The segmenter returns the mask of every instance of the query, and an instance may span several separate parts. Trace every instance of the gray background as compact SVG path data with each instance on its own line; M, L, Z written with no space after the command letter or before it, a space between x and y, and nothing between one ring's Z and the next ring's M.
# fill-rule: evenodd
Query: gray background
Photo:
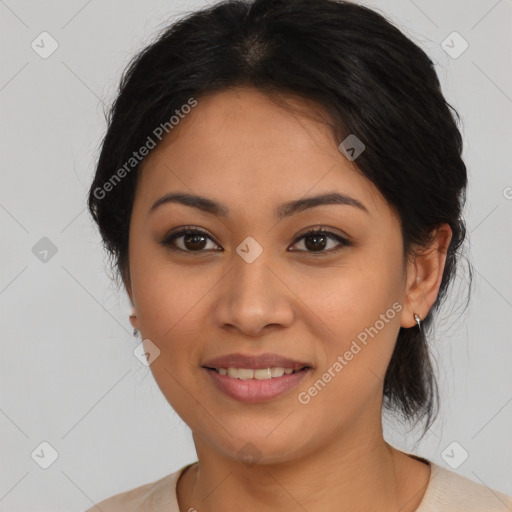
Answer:
M85 208L85 198L105 125L102 103L111 103L121 72L133 54L152 39L156 31L181 12L206 5L206 1L48 1L0 0L0 48L1 161L0 220L2 227L0 293L2 356L0 360L0 511L82 511L103 498L159 478L196 459L190 432L163 398L148 369L132 353L140 340L132 337L126 294L118 293L107 277L101 243ZM466 214L470 237L470 256L475 268L475 288L470 309L462 313L466 277L461 273L432 343L437 360L442 402L440 418L421 443L414 448L415 433L405 439L400 428L385 418L385 437L399 448L412 450L450 469L444 452L460 462L464 449L470 456L455 469L462 475L512 495L512 395L510 318L512 313L512 199L511 143L512 139L511 0L435 1L388 0L366 4L378 8L427 51L436 64L446 98L460 112L470 181ZM469 48L457 58L450 57L439 44L455 30L469 43ZM30 47L43 30L49 32L60 46L45 60ZM39 465L52 451L39 443L47 441L59 456L46 470ZM58 251L43 254L46 236Z

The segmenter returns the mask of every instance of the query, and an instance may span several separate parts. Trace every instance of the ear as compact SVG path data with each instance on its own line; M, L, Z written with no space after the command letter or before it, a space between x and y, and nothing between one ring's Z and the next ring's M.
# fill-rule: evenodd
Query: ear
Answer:
M129 318L131 324L134 329L139 329L138 326L138 321L135 308L133 308Z
M123 284L128 295L130 299L130 302L132 306L132 311L129 317L130 322L132 326L136 329L138 329L138 320L136 314L136 310L134 306L133 294L131 284L129 273L129 270L127 270L122 277Z
M412 327L417 324L414 319L414 312L422 319L426 317L437 297L445 266L447 252L452 236L452 231L448 223L442 223L433 230L433 242L418 254L411 257L407 265L407 273L404 306L401 317L401 326L407 328Z

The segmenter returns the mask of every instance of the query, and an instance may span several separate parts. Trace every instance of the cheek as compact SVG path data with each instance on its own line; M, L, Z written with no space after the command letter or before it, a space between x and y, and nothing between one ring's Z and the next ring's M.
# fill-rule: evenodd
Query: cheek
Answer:
M194 335L194 331L200 327L197 317L204 307L202 301L218 279L217 272L206 266L196 265L177 265L168 258L165 251L158 248L138 251L134 249L130 266L132 274L132 287L137 304L138 318L144 335L154 339L163 346L175 339L178 333L181 338L186 338Z
M385 258L383 254L381 259L359 257L356 265L353 260L322 269L306 268L288 281L290 288L294 290L304 307L304 315L309 311L309 316L313 322L310 327L314 330L314 323L323 330L327 340L339 348L343 348L344 340L350 340L376 323L384 314L387 327L388 323L398 324L399 320L396 309L392 309L393 304L401 299L399 282L401 278L399 267L382 264ZM382 329L382 323L378 323L378 331Z
M202 274L198 267L177 266L166 262L159 261L160 256L152 258L150 253L132 259L134 279L133 285L141 331L144 338L152 341L160 351L159 355L150 366L151 371L156 382L165 398L185 422L197 422L198 409L197 401L201 397L196 391L197 385L198 363L204 352L204 347L208 341L208 332L204 329L207 321L205 305L208 301L208 291L213 289L219 278L212 274L211 270Z
M399 328L396 323L398 302L395 307L381 308L367 302L357 316L348 317L346 321L339 319L336 328L337 337L330 336L330 341L324 342L324 363L317 368L313 379L300 389L299 401L306 410L314 411L315 420L325 425L348 424L361 415L362 411L372 408L379 411L383 392L384 377L395 345L396 336Z
M398 267L384 266L377 261L367 261L358 265L337 269L337 274L323 280L313 275L303 275L301 279L305 300L309 310L316 314L312 316L312 325L321 326L322 332L317 329L316 333L322 340L323 361L316 377L320 379L315 389L304 390L310 395L321 394L323 398L315 398L319 406L322 400L327 408L330 400L341 401L346 404L352 404L356 410L372 397L380 396L385 373L394 348L400 325L400 312L403 306L400 302L400 271Z

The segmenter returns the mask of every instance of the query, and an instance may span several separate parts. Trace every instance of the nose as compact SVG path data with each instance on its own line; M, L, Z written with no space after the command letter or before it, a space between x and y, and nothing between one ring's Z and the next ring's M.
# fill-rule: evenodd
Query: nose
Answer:
M285 285L285 277L269 259L265 251L254 261L249 263L235 253L233 259L233 265L219 285L217 290L218 296L214 308L215 320L220 327L238 331L244 335L253 337L260 336L269 330L283 328L291 325L295 316L293 301L294 293Z

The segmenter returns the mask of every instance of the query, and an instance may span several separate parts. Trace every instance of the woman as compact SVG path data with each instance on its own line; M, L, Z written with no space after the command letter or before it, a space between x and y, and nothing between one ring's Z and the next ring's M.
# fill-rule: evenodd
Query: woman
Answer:
M427 345L429 328L455 273L466 227L461 217L467 182L461 137L429 57L377 12L348 2L292 0L231 0L191 14L173 25L134 59L123 77L90 191L89 207L134 307L130 321L143 340L145 356L164 397L191 429L199 461L159 480L104 500L89 511L217 511L246 510L368 511L511 510L512 499L422 458L395 449L382 438L382 406L413 422L425 421L425 433L437 414L437 392Z

